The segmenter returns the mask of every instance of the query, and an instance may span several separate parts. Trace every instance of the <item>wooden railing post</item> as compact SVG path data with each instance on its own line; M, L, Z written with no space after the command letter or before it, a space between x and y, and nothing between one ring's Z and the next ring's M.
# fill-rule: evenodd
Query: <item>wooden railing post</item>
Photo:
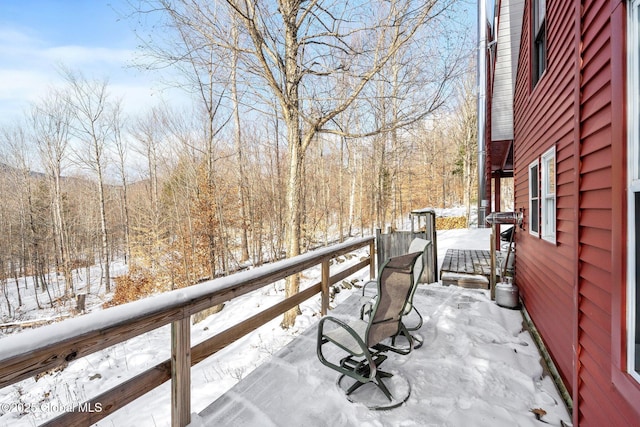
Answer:
M184 427L191 422L190 381L191 354L190 333L190 316L172 323L171 332L171 343L172 347L171 362L171 388L172 392L171 399L171 423L172 427Z
M321 268L321 316L326 316L329 306L329 291L330 269L329 260L327 259L322 261Z
M376 267L375 246L375 240L371 240L369 244L370 260L370 279L374 279L376 276Z

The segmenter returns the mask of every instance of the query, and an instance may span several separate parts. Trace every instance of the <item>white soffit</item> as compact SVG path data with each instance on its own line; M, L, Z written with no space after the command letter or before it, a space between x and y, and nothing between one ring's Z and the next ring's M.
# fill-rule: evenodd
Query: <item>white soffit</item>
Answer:
M501 0L497 25L496 52L491 110L491 129L492 140L513 140L514 136L513 123L513 107L514 91L519 54L525 0Z

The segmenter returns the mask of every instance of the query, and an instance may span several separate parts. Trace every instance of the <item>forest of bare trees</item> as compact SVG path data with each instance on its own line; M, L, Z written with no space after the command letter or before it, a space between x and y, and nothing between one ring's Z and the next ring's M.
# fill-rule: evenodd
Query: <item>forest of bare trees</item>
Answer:
M467 29L451 20L465 2L452 0L359 2L230 0L213 2L151 0L138 2L128 14L142 42L140 68L174 70L172 84L183 88L193 99L192 108L175 108L168 99L128 117L122 112L127 100L112 97L108 80L61 68L65 84L49 90L19 122L0 130L0 277L3 294L11 287L37 296L39 305L52 306L57 299L74 296L77 269L101 265L100 285L89 292L113 292L116 304L159 291L182 287L252 264L256 265L390 225L399 228L412 208L470 205L474 198L476 136L471 39ZM114 278L109 266L115 259L127 262L128 275ZM27 290L19 278L33 275L36 288ZM291 293L297 282L286 284Z

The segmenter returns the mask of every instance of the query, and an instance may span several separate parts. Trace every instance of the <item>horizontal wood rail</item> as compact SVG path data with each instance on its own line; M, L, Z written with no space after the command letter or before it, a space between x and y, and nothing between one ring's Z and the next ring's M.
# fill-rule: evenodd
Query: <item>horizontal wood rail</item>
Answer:
M49 421L43 425L85 426L93 424L170 379L172 383L172 426L184 426L190 422L190 367L222 349L231 343L318 293L322 294L321 313L325 315L328 308L330 286L369 265L371 278L375 276L375 237L365 237L317 250L295 257L174 291L9 336L0 340L0 388L54 369L65 366L70 362L171 323L171 359L166 360L84 403L72 402L88 408L101 407L101 412L68 412ZM191 348L190 342L190 315L231 300L317 265L321 266L323 280ZM329 260L369 245L369 257L350 267L330 276Z

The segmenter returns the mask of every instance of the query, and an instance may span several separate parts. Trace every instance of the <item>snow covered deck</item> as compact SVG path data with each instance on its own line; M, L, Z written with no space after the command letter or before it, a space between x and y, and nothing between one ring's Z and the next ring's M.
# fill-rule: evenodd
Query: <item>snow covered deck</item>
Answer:
M490 300L488 291L430 284L421 285L413 301L425 318L425 323L417 333L424 339L424 345L407 356L391 354L383 368L409 380L412 390L409 400L399 408L387 411L371 411L361 405L350 403L336 385L337 373L321 365L316 355L317 323L244 378L226 393L198 414L193 414L191 425L275 426L398 425L471 425L513 426L561 425L561 420L570 425L571 418L550 377L545 376L539 352L529 333L523 327L521 312L499 307ZM354 294L328 314L339 318L357 315L363 297Z

